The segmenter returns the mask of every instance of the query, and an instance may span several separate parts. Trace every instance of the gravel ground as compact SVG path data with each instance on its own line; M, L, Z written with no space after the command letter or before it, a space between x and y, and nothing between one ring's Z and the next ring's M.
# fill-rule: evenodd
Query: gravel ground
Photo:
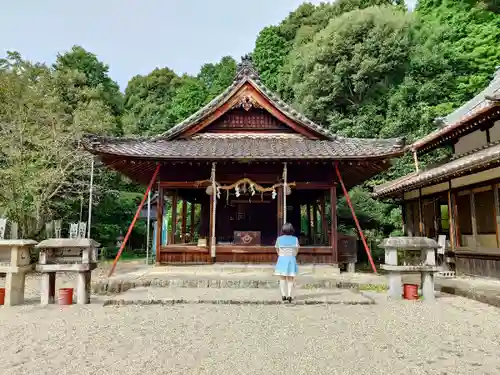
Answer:
M458 297L445 297L430 305L411 302L391 303L380 300L378 305L358 306L341 305L327 306L256 306L200 305L104 307L98 305L59 307L26 306L0 309L0 375L72 374L143 375L170 374L353 374L500 374L500 324L500 310L480 303Z

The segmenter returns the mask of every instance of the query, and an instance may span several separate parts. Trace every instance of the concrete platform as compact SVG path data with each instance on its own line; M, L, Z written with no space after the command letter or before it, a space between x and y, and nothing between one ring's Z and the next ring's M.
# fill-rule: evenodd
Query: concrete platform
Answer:
M143 287L129 290L105 301L103 306L116 305L141 305L160 304L164 305L181 304L226 304L249 305L270 305L283 304L280 294L279 289L247 289L225 288L163 288L153 287L147 288ZM299 290L295 294L291 305L327 305L338 304L361 305L371 305L375 303L374 299L352 290L340 289Z

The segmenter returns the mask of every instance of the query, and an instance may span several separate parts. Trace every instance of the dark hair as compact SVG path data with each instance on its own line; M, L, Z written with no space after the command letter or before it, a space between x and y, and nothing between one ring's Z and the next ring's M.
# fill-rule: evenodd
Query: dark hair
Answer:
M295 230L291 223L285 223L282 227L281 231L283 235L293 235L295 234Z

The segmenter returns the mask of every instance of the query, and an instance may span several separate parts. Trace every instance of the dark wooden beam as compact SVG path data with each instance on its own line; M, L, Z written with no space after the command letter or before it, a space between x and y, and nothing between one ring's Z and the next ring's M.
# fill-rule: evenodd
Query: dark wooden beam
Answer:
M332 251L332 255L334 263L338 264L338 252L337 229L337 203L336 186L330 188L330 206L331 210L330 214L331 218L330 235L330 244Z
M158 189L157 210L157 220L156 224L157 226L155 242L156 240L156 263L160 265L161 256L160 252L161 252L162 241L163 225L163 219L164 211L163 213L164 203L164 191L161 187Z
M196 203L192 202L191 201L190 207L191 205L190 214L190 241L193 242L195 237L195 217Z
M312 243L311 242L312 237L311 234L312 234L311 227L311 206L308 202L306 206L307 229L307 233L308 244Z
M283 196L284 192L282 187L279 187L275 190L277 190L277 197L276 195L277 203L277 236L281 236L281 230L284 223L283 210L284 205L283 204Z
M178 197L178 193L176 189L172 197L172 214L170 239L171 239L169 244L175 244L176 240L177 214Z
M182 201L182 210L181 235L182 239L181 242L184 243L186 242L187 226L187 202L184 198Z
M328 234L328 226L326 213L325 194L324 192L320 197L320 206L321 218L322 228L321 239L323 244L327 242Z
M453 250L457 247L456 240L456 234L455 230L456 226L453 207L453 203L451 187L451 182L449 188L447 192L448 207L449 227L449 231L450 245L452 250Z
M312 214L313 224L313 244L316 244L317 234L319 233L318 222L318 206L317 202L314 202L312 205L312 210L313 210Z

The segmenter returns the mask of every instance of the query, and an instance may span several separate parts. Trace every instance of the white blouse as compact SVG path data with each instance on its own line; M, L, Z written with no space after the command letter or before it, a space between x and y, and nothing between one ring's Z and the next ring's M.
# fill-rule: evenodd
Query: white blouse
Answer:
M276 241L275 247L279 256L296 256L298 252L299 246L299 242L296 236L280 236Z

